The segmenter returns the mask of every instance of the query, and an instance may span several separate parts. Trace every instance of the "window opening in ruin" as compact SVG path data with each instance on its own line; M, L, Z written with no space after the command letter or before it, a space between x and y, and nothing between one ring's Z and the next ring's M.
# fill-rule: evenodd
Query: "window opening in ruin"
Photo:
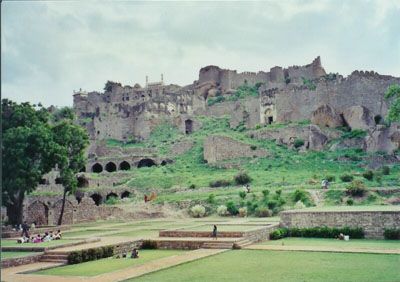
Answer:
M78 204L80 204L82 200L82 197L78 196L76 196L76 201L77 199Z
M131 193L128 191L124 191L121 195L121 199L130 197Z
M381 124L382 120L382 116L380 115L376 115L374 118L375 123L376 125Z
M86 172L86 167L82 167L79 172Z
M102 196L99 194L94 194L90 196L93 200L95 202L96 206L99 206L102 202Z
M185 120L185 133L187 134L191 134L193 131L193 121L189 119L187 120Z
M101 164L97 163L93 165L92 168L92 172L97 173L101 173L103 170L103 168Z
M116 171L117 168L115 164L116 163L110 162L106 164L105 169L105 170L109 172L113 172Z
M141 160L140 160L138 164L138 168L145 167L149 167L154 166L157 164L151 159L143 159Z
M100 131L97 131L98 136L100 133Z
M130 170L131 168L130 164L126 161L124 161L120 163L119 168L121 170Z
M273 122L273 118L274 117L270 116L266 119L268 120L268 124L272 124Z
M61 177L60 179L59 177L55 179L55 184L62 184Z
M48 184L46 179L45 178L41 178L43 179L40 179L39 184L44 185Z

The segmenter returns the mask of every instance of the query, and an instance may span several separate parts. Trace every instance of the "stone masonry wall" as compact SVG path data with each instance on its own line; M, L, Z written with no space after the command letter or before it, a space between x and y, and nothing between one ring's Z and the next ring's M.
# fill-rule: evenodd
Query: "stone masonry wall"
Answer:
M386 228L400 228L400 211L327 211L323 212L313 211L285 211L281 213L281 225L284 227L298 227L302 228L309 227L319 227L323 226L334 227L360 227L364 230L366 238L373 238L382 239L384 230Z

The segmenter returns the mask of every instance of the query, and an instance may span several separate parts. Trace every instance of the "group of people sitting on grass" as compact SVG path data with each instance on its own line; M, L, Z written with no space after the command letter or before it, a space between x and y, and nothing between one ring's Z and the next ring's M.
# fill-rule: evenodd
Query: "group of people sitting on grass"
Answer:
M58 240L62 239L62 234L60 230L57 230L53 235L53 231L47 232L46 231L42 237L39 233L35 236L29 237L29 235L27 232L23 232L22 237L17 240L17 243L36 243L49 242L53 240Z
M139 258L139 253L137 249L135 248L134 248L131 253L131 254L130 258L135 259ZM124 254L118 255L114 258L127 258L127 253L122 253Z

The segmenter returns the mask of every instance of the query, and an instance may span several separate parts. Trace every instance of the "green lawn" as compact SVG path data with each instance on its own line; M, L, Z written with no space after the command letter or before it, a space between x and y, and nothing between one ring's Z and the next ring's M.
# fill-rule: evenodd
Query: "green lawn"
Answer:
M192 281L283 281L355 281L372 282L400 281L400 274L399 270L400 260L400 255L390 255L335 253L309 252L265 251L240 250L238 251L231 251L149 274L129 281L139 282L144 281Z
M1 260L11 258L15 258L27 256L37 254L42 254L38 252L20 252L6 251L2 251L1 254Z
M122 269L129 267L143 264L147 262L166 257L177 255L184 253L184 251L176 250L139 250L139 259L122 258L120 259L113 258L109 258L83 263L74 265L70 265L53 268L40 271L36 272L36 274L52 275L65 276L93 276Z
M159 231L157 230L131 230L129 231L125 231L111 234L105 235L105 237L116 236L136 237L151 236L157 236Z
M352 239L349 241L345 241L334 239L307 238L306 238L286 238L279 240L271 240L261 243L261 245L280 245L284 244L286 246L325 246L329 247L350 248L357 248L380 249L400 249L400 241L392 240L379 240L357 239Z
M249 231L262 228L266 226L258 225L249 225L229 224L224 225L218 224L217 225L218 231L224 231L229 232L236 231L241 232L245 231ZM203 225L194 227L190 227L182 229L178 229L180 230L185 231L210 231L210 233L213 229L213 225L211 224L209 225Z
M106 228L102 229L91 229L87 230L75 231L67 232L63 233L63 237L65 238L80 237L88 237L92 235L96 236L97 237L103 235L103 233L104 233L112 231L118 231L118 229L108 228L109 229Z
M16 240L1 240L1 243L2 247L48 247L57 246L71 243L79 241L77 240L73 240L63 239L61 240L54 240L49 242L35 243L27 243L21 244L16 242Z

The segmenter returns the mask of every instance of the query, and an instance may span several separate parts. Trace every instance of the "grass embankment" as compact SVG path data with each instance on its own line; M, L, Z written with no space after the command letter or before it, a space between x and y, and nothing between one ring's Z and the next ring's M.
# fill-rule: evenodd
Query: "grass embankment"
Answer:
M71 243L78 242L78 240L69 240L65 239L59 240L54 240L49 242L35 243L25 243L21 244L16 242L18 241L14 240L3 240L5 239L1 240L1 246L4 247L35 247L39 248L48 247L58 246Z
M2 251L1 254L1 260L13 258L16 258L28 256L37 254L41 254L42 253L34 252L20 252L6 251Z
M39 271L34 274L52 275L63 276L93 276L101 274L115 271L134 266L136 266L158 259L181 254L185 251L175 250L139 250L139 259L122 258L118 259L114 258L108 258L74 265L70 265L53 268Z
M135 282L148 281L250 281L382 281L400 281L400 274L398 268L400 256L396 255L389 255L334 253L306 252L266 251L241 250L227 252L149 274L129 281Z

